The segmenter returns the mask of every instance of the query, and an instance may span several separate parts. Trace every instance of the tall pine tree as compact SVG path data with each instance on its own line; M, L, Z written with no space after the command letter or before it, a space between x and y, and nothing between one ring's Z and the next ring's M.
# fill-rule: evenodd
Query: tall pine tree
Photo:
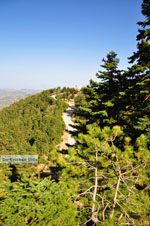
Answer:
M136 139L142 132L150 131L150 121L149 117L150 113L150 45L149 41L150 37L150 1L148 0L144 0L142 6L142 12L145 17L146 21L141 21L137 23L142 28L138 30L137 40L138 42L137 47L137 51L133 53L133 54L129 59L130 64L131 63L135 63L129 68L127 75L129 79L129 82L130 86L127 93L127 97L130 101L129 103L130 107L129 107L132 112L130 118L132 122L132 128L130 128L130 135Z

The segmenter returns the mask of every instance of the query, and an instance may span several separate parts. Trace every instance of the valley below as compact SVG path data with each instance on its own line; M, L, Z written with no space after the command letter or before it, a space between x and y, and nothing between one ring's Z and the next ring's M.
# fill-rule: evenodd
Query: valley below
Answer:
M23 89L0 89L0 109L5 108L3 107L7 107L15 102L21 100L19 99L23 99L27 97L35 94L42 91L37 90Z

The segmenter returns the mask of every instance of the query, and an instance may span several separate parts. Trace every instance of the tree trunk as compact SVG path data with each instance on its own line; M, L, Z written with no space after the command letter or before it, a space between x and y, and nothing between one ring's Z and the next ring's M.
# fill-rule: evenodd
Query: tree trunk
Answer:
M97 191L98 181L97 162L98 151L96 149L96 158L95 163L96 161L95 172L95 180L94 191L92 200L93 200L92 210L92 214L91 219L93 222L97 224L98 221L96 209L96 205L95 204Z

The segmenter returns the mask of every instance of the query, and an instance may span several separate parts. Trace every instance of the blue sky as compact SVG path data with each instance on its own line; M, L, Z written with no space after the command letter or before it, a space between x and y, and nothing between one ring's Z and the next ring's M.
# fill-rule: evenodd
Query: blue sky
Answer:
M114 50L120 59L120 68L125 70L128 65L127 57L131 56L136 49L136 36L138 31L137 21L142 20L141 8L142 0L51 0L0 0L0 76L1 80L0 84L0 88L14 88L18 89L22 88L33 89L46 89L59 86L80 87L88 84L90 78L95 79L96 72L100 70L101 60L109 51Z

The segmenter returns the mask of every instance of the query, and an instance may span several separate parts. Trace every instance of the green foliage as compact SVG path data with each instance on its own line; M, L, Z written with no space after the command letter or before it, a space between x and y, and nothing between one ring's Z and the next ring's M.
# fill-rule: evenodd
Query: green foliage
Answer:
M95 75L101 80L98 82L91 80L89 85L82 89L82 93L76 99L76 107L75 111L77 119L76 144L76 154L74 154L74 159L69 159L75 166L79 165L82 170L82 174L79 179L80 183L77 199L79 203L83 204L82 212L83 218L96 225L149 225L150 218L149 213L150 204L149 199L150 183L149 179L150 167L150 156L149 158L150 144L149 140L150 138L150 81L150 46L149 41L150 33L149 29L150 21L150 1L144 0L142 6L142 12L146 18L146 21L137 23L144 28L139 31L137 38L139 42L137 51L130 59L130 63L136 63L125 71L117 70L119 60L116 54L112 51L108 54L106 59L103 59L103 65L104 71L100 71Z
M102 69L96 75L100 82L90 80L90 84L86 87L82 88L81 92L76 97L77 90L64 87L63 90L59 87L55 89L49 90L23 100L5 109L0 112L0 142L1 154L26 154L39 154L40 160L44 161L44 157L48 155L47 161L50 161L57 175L57 183L48 179L36 180L34 177L23 179L23 171L19 166L7 165L0 169L1 186L0 187L0 224L3 226L8 225L58 225L62 226L81 225L104 225L111 226L115 225L148 226L150 221L150 181L149 177L150 173L150 157L149 153L150 149L150 46L149 42L150 32L150 2L147 0L143 0L142 8L142 12L146 19L146 21L137 22L143 28L139 30L137 50L129 59L133 65L125 71L118 69L119 60L116 53L112 51L103 60ZM61 100L69 100L75 97L75 101L76 131L74 133L76 137L76 144L67 150L62 150L58 151L55 146L60 142L60 138L64 129L64 124L61 117L62 113L68 106ZM52 98L51 95L55 95L56 99Z
M2 226L6 225L9 226L16 225L14 226L26 225L39 226L43 225L48 226L72 226L76 225L75 218L77 214L76 206L71 200L69 195L69 191L67 189L64 184L59 184L47 178L39 182L38 180L26 178L12 184L8 184L2 187L4 193L6 193L3 198L0 202L0 223Z
M150 163L149 151L147 145L147 136L142 135L137 139L135 149L133 146L130 138L125 136L120 126L115 125L112 129L109 127L104 127L102 130L96 123L87 125L87 134L79 133L77 139L78 143L76 149L69 149L68 163L67 167L63 172L62 177L65 183L69 183L71 190L72 189L70 184L77 183L76 189L78 194L75 197L75 202L78 203L82 222L90 219L94 222L99 222L99 226L103 221L105 225L118 225L122 224L141 225L145 225L141 222L149 222L149 218L148 214L150 206L149 197L150 182L148 176L149 175ZM121 149L114 144L118 137L122 137L123 144ZM92 217L93 213L91 211L94 204L96 218ZM95 186L96 188L96 197L93 202L93 197ZM70 178L68 182L68 175L73 178L73 182ZM97 186L95 182L97 179ZM144 206L144 209L140 206Z
M100 71L95 75L100 79L99 83L92 80L90 80L90 85L82 89L82 94L78 95L80 96L76 98L76 115L78 115L84 119L85 119L87 123L91 124L91 123L95 122L101 126L115 125L116 121L122 121L121 109L121 105L117 103L121 102L125 93L124 91L126 86L126 78L122 71L117 69L119 61L115 52L111 51L103 61L104 64L101 66L106 70L104 71Z
M63 132L65 128L65 125L62 118L62 114L68 106L68 105L61 100L56 100L51 97L53 90L48 90L43 92L19 101L4 109L0 111L0 155L21 155L30 154L32 155L37 154L39 157L39 163L46 163L46 158L44 161L44 156L46 156L54 149L56 145L60 143ZM24 164L18 165L20 164L14 166L16 171L15 174L17 178L23 174L31 174L33 166L27 164L23 165ZM6 173L10 179L13 172L15 171L5 165L0 165L1 169L6 176Z
M68 101L74 99L75 96L78 92L78 90L74 88L64 87L61 89L60 90L57 95L57 99L60 99Z
M139 34L137 36L138 43L137 46L137 51L133 53L133 55L129 58L130 62L131 63L135 63L129 69L128 73L129 77L131 77L130 83L132 87L132 88L127 94L131 101L130 104L130 110L132 105L133 114L130 117L132 121L132 124L135 130L133 132L137 134L137 138L140 135L141 131L144 133L148 130L147 126L144 121L147 118L149 118L150 112L150 94L149 96L150 90L150 42L149 44L150 31L149 27L150 23L149 16L150 18L150 2L147 0L143 0L142 8L142 12L145 17L145 21L142 21L138 22L138 25L143 28L138 30ZM141 121L143 121L144 123L144 127L142 124L140 128L140 125Z

